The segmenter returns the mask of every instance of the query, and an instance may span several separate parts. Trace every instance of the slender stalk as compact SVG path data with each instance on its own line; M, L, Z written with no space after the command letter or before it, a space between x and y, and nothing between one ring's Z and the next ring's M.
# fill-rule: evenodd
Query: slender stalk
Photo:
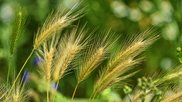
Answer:
M13 59L12 61L13 58L12 55L9 55L9 63L8 67L7 80L7 84L8 86L10 76L10 72L12 64Z
M5 97L8 92L7 90L5 93L4 93L0 96L0 100L4 97Z
M89 99L89 102L91 102L96 96L97 92L94 92Z
M58 80L56 84L56 86L55 90L57 91L58 85L60 80Z
M132 99L131 95L129 93L128 95L129 101L132 102L133 102Z
M49 92L47 88L47 102L49 102Z
M49 94L50 82L48 80L47 85L47 102L49 102Z
M34 47L31 52L25 61L20 70L13 83L7 95L7 97L8 97L15 85L22 72L25 67L25 66L29 60L35 50Z
M72 100L73 100L78 87L79 83L80 82L78 82L75 87L74 91L72 95Z

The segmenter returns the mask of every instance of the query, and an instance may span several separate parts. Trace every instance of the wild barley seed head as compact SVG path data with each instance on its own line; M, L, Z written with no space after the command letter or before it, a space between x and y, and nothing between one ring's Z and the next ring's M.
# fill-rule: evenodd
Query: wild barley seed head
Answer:
M140 58L135 60L135 57L141 53L141 52L145 50L145 48L154 42L158 37L159 36L154 36L146 37L145 33L140 35L136 38L135 38L129 46L123 49L118 53L116 55L114 58L111 58L108 63L109 63L106 67L106 69L105 70L101 72L101 74L94 87L94 94L96 94L102 91L113 84L119 81L117 80L120 79L122 74L127 71L128 68L132 66L137 64L143 60Z
M60 44L58 50L59 48L58 58L57 56L56 62L54 67L53 76L54 81L58 81L65 73L66 72L69 65L74 60L77 55L81 50L82 48L83 50L84 46L86 46L88 38L84 38L85 34L86 33L84 29L85 27L85 26L80 29L78 27L71 29L73 30L69 33L66 33L66 36L61 39Z
M24 83L20 83L15 86L17 87L14 87L14 88L11 92L10 94L5 94L5 97L1 100L4 102L23 102L24 101L26 97L24 87ZM9 89L6 90L9 92Z
M128 68L140 62L136 60L136 61L131 59L127 59L124 61L110 72L103 72L100 76L99 80L97 82L95 87L94 88L95 91L100 92L104 90L106 88L119 81L121 73L122 75L124 71L128 69L126 68Z
M182 100L182 92L177 92L177 93L167 97L161 100L161 102L179 102L180 100L181 98Z
M97 66L103 59L106 52L106 49L103 47L98 48L91 56L87 55L89 56L85 61L84 63L83 61L83 65L82 65L78 74L78 82L80 82L84 80L84 79L88 77L88 76Z
M158 86L159 85L160 85L168 81L172 81L181 77L182 75L182 70L180 69L182 66L180 65L178 66L171 71L171 72L164 75L164 76L157 79L153 81L154 84Z
M113 33L109 33L111 32L107 30L104 32L99 33L101 34L93 35L93 40L95 41L91 41L91 46L87 46L89 47L87 51L85 51L86 53L82 62L79 69L78 70L77 76L77 80L78 82L76 83L79 83L84 80L90 75L92 71L96 69L99 64L105 59L107 58L106 55L109 51L109 50L112 46L117 40L116 38L115 40ZM102 36L103 35L105 36Z
M108 65L107 67L112 69L112 66L114 66L121 62L121 61L126 59L130 57L135 57L137 56L143 51L150 45L155 41L158 39L158 35L154 36L150 36L147 34L145 34L150 32L148 31L149 32L144 32L144 33L139 35L132 41L129 41L132 43L128 45L129 44L123 45L127 47L123 47L119 53L117 53L115 57L110 60Z
M45 70L45 76L47 81L50 81L51 80L51 76L52 64L54 56L54 52L55 54L54 49L50 49L50 52L47 52L46 56L44 57L47 57L43 60L45 60L44 66Z
M37 56L39 56L42 60L39 64L40 70L39 72L43 75L46 81L49 82L51 81L52 72L54 64L54 60L56 55L56 46L57 46L59 41L57 40L59 40L59 36L53 36L53 38L52 38L43 44L43 46L39 48L37 52Z
M74 5L78 5L77 6L73 6L73 8L65 13L63 13L67 10L62 9L64 10L59 10L54 14L49 16L43 25L44 26L40 29L38 31L35 38L34 43L34 49L36 49L47 40L51 37L57 32L61 30L63 28L69 25L74 21L81 17L82 15L83 10L82 9L75 11L76 9L76 7L80 5L76 4Z
M54 81L58 81L62 76L65 72L68 66L74 58L79 51L80 50L79 47L80 46L68 44L67 49L66 47L64 52L62 52L62 53L59 59L58 59L56 64L55 67L53 74L53 77Z

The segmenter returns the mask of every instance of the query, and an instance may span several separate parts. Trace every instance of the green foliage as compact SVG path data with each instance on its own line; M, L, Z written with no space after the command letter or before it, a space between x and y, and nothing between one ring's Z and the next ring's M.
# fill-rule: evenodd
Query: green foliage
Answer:
M131 94L132 92L132 88L126 85L125 85L123 89L124 93L127 94Z

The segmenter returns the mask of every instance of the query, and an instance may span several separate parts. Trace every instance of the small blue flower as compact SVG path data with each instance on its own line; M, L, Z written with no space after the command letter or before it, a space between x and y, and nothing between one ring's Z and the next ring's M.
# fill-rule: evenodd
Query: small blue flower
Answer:
M60 91L60 88L58 84L58 87L56 83L52 83L51 86L54 90Z
M40 64L40 63L42 59L39 57L35 57L33 61L33 65L37 65Z
M23 74L22 81L22 83L26 83L28 81L29 77L29 73L26 69Z

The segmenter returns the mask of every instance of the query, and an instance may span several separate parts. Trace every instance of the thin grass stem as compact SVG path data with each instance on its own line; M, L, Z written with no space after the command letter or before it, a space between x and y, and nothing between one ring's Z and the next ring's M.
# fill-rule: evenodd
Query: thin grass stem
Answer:
M10 59L8 67L7 80L7 84L8 86L10 76L10 72L12 61L13 58L12 55L9 55L9 61Z
M51 83L47 82L47 102L49 102L49 92L50 84Z
M72 100L73 100L78 87L79 83L77 83L75 87L74 91L72 95Z
M96 96L97 92L94 92L89 99L89 102L91 102Z
M129 102L132 102L132 98L130 94L128 94Z
M32 50L27 58L22 66L20 70L13 83L7 95L7 97L8 97L15 85L18 80L18 79L20 76L22 72L25 67L25 66L31 57L33 53L35 50L36 49L32 49Z

